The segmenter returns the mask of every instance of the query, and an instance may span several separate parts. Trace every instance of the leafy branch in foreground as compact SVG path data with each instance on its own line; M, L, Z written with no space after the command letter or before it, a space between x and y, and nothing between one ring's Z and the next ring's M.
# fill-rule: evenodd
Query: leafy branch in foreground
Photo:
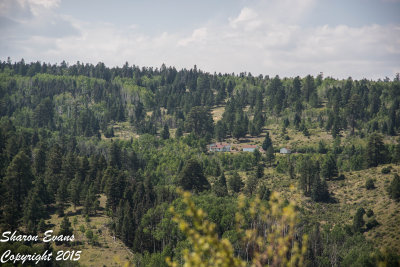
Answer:
M295 227L298 221L297 214L294 202L286 203L278 193L273 193L268 204L263 203L258 196L249 204L249 209L247 209L247 200L245 196L240 195L238 204L239 210L236 215L236 229L242 238L242 242L252 250L251 259L251 266L302 266L304 263L304 258L307 248L307 236L303 236L301 243L296 238ZM173 207L169 207L174 216L173 219L178 225L180 229L187 237L187 239L191 245L191 252L188 248L184 252L184 266L247 266L246 261L235 255L231 242L227 239L223 238L219 238L215 230L216 225L206 219L207 214L201 209L196 208L189 192L180 191L184 202L187 206L185 213L189 220L187 220L176 212ZM178 266L179 264L173 261L168 257L166 260L169 266ZM250 225L250 227L245 227L245 225Z

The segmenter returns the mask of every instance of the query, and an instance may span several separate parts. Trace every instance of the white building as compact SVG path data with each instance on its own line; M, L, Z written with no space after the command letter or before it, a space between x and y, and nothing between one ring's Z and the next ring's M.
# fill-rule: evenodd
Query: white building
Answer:
M291 154L291 150L286 148L281 148L280 150L280 154Z

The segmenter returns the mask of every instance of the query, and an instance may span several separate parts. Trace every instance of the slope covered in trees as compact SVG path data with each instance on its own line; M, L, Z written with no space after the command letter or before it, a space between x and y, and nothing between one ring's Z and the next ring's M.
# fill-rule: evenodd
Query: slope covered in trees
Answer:
M101 63L94 65L77 63L56 65L7 61L0 63L0 219L1 229L16 229L32 234L47 229L50 216L77 218L81 221L95 217L103 207L109 219L108 229L134 253L137 265L166 265L165 258L170 257L173 262L183 262L185 251L193 246L172 220L173 215L168 207L173 206L176 213L184 217L185 208L182 197L176 193L176 188L181 187L194 193L192 200L208 214L208 220L215 224L215 234L230 241L236 258L251 263L253 253L235 226L235 214L238 210L238 196L243 193L252 199L257 193L263 206L267 204L272 191L279 191L288 199L297 198L301 217L295 228L298 243L303 243L302 235L307 233L305 264L311 266L356 264L364 266L384 260L396 262L400 251L400 229L387 227L391 220L387 215L399 209L399 184L396 165L400 162L400 144L397 139L400 128L400 77L379 81L325 78L321 75L290 78L254 76L249 73L231 74L206 73L196 68L177 70L173 67L143 68L126 64L122 67L109 68ZM377 180L372 188L365 190L366 198L354 199L344 190L356 190L355 183L364 188L366 177ZM232 145L232 153L210 153L206 145L218 141L225 141ZM390 208L386 211L364 201L375 195L377 203L387 203ZM263 152L238 152L246 144L256 145ZM247 226L262 224L260 219L249 216L243 223ZM86 233L91 246L98 246L93 233ZM292 154L278 154L281 147L291 148ZM393 240L391 250L379 251L388 246L384 239ZM219 117L213 116L215 108L223 109ZM381 175L375 173L384 164ZM102 207L100 197L107 200ZM316 208L327 212L314 213ZM69 225L66 218L62 225Z

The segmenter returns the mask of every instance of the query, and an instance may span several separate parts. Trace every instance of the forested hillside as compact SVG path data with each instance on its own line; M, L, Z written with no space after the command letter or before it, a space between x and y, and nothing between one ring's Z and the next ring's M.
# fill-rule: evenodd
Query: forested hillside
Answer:
M246 243L236 225L235 214L240 211L239 198L243 194L250 203L257 194L266 207L273 191L278 191L285 200L280 204L285 208L293 200L297 201L296 211L300 219L293 228L298 243L307 248L303 264L307 266L375 266L384 261L390 266L398 266L400 249L400 155L400 77L376 81L347 79L340 80L322 75L290 78L275 76L254 76L250 73L231 74L207 73L195 68L178 70L173 67L147 68L126 64L122 67L108 68L102 62L96 65L77 63L73 65L15 62L0 62L0 222L2 231L16 229L24 233L39 233L52 228L61 233L82 233L80 241L69 245L81 248L83 255L96 248L107 248L104 239L114 236L123 242L129 251L127 259L139 266L167 266L166 256L181 265L184 261L184 249L193 249L193 245L172 219L177 214L190 217L185 211L185 198L176 192L178 187L191 192L194 203L207 213L206 219L216 224L215 233L231 242L234 256L250 264L256 256L257 246ZM28 243L1 244L0 253L12 247L22 251L41 251L47 249L45 245ZM246 216L242 223L243 229L256 228L262 232L267 226L251 216ZM231 152L210 152L208 144L224 142L231 146ZM240 151L245 144L259 147L252 152ZM280 148L288 148L292 153L281 155ZM57 244L51 249L59 249L69 244ZM85 264L101 264L94 260Z

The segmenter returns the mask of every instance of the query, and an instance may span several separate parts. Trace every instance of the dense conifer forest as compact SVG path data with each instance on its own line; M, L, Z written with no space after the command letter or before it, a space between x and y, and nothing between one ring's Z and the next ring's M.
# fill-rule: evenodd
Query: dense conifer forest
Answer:
M82 257L89 257L92 251L111 248L110 237L120 240L127 257L120 262L129 261L138 266L167 266L166 258L180 265L187 261L186 249L204 260L214 259L215 253L200 249L191 229L206 237L203 242L220 249L218 240L229 240L230 246L224 247L229 265L252 264L284 264L271 256L260 257L257 253L263 250L279 221L253 216L252 209L282 208L284 219L288 207L298 218L282 226L281 235L293 237L287 245L290 252L297 246L305 248L295 265L314 266L376 266L381 262L393 267L400 264L400 82L400 76L378 80L340 80L320 74L303 77L254 76L250 73L228 74L204 72L196 68L178 70L172 67L149 68L126 64L122 67L109 68L102 63L96 65L64 62L57 64L13 62L9 59L0 63L0 229L36 235L50 229L63 234L73 233L79 237L75 243L39 244L30 242L0 243L0 254L7 250L40 252L47 249L78 248L82 250ZM230 144L230 152L211 152L209 144L221 142ZM253 229L253 234L266 238L263 244L245 238L247 229ZM252 152L243 152L242 147L253 145ZM93 258L85 264L103 264ZM294 255L286 252L280 256L289 259ZM287 148L291 153L282 154L280 148ZM190 196L176 189L192 192Z

